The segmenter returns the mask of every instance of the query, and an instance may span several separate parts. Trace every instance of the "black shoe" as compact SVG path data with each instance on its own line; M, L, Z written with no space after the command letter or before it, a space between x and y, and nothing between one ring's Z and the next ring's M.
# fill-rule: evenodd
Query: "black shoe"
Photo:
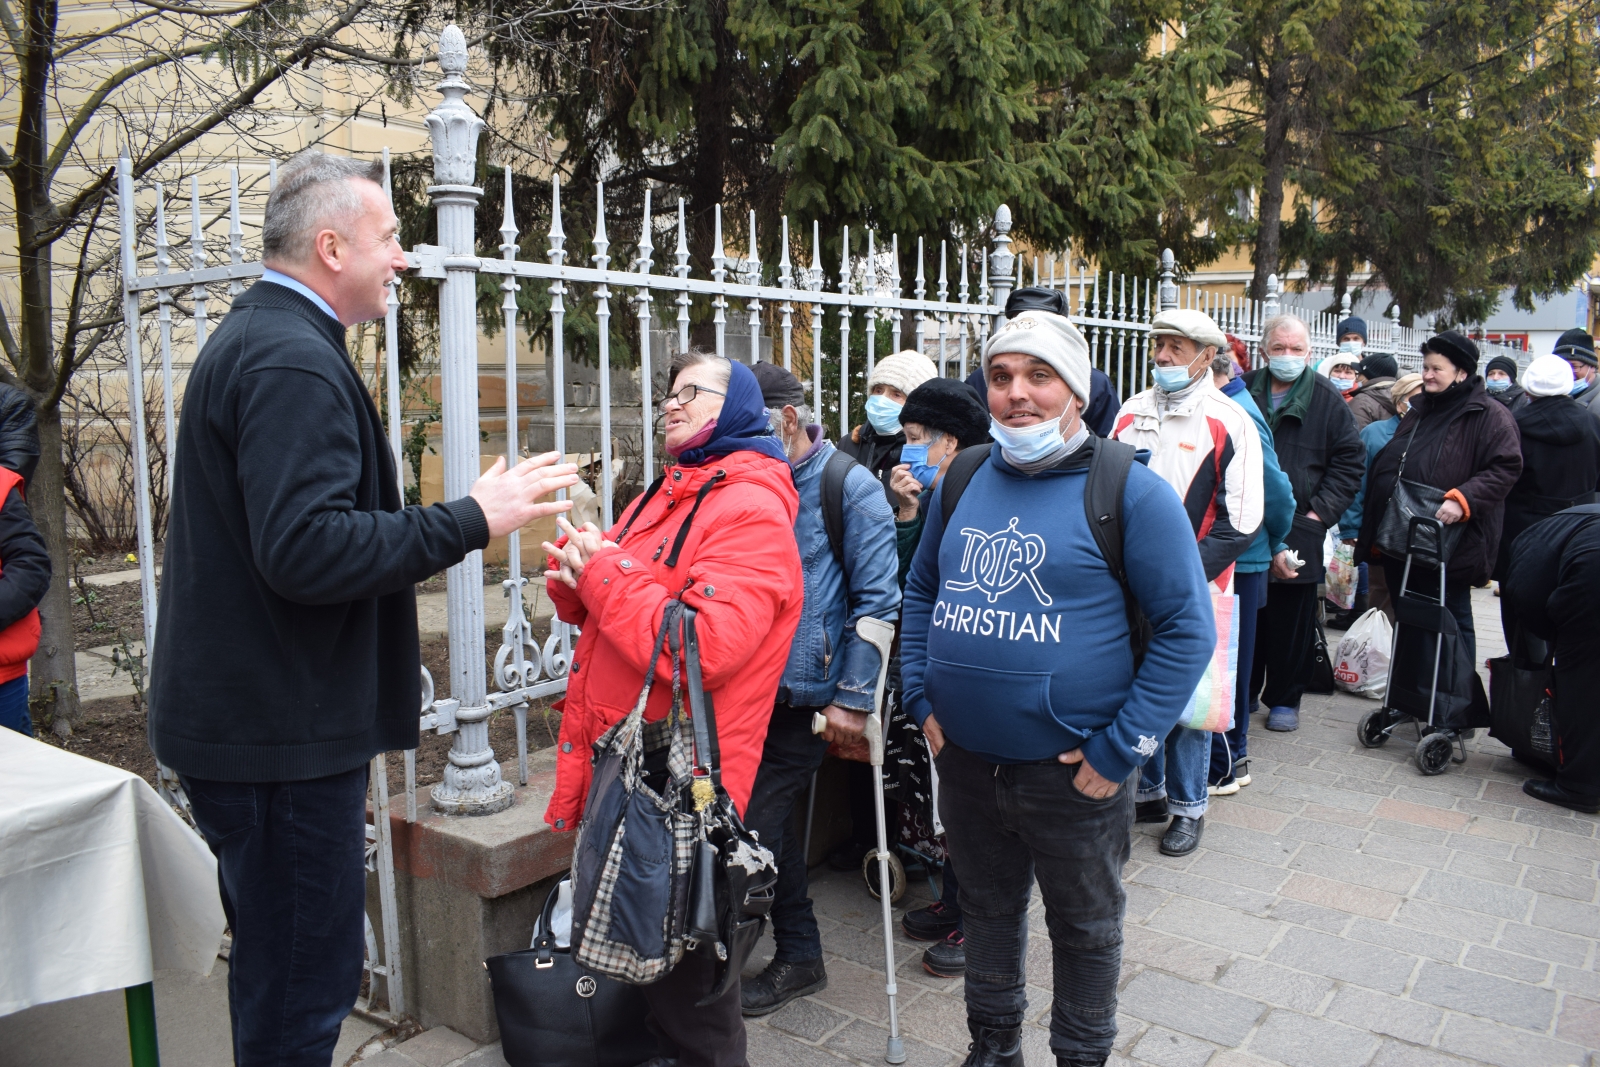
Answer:
M750 1017L764 1016L776 1011L793 1000L826 989L827 977L822 957L795 963L775 960L756 977L741 984L741 1007L743 1015Z
M1070 1059L1057 1056L1056 1061L1057 1067L1105 1067L1108 1057L1094 1058L1096 1059L1078 1058Z
M1162 838L1159 846L1162 854L1173 856L1182 856L1194 851L1200 842L1203 830L1203 817L1193 818L1179 815L1173 817L1172 821Z
M826 861L830 868L839 871L860 871L866 855L874 846L852 841L848 841L829 854Z
M1600 813L1600 798L1585 796L1571 791L1553 781L1530 779L1524 782L1523 789L1524 793L1539 800L1583 813L1592 814Z
M1169 813L1167 801L1165 797L1155 800L1136 803L1136 823L1160 823L1166 821Z
M991 1029L968 1021L972 1041L962 1067L1023 1067L1023 1058L1020 1039L1021 1028Z
M942 901L936 901L929 906L907 912L902 920L903 931L909 939L917 941L941 941L959 926L960 921L959 912Z
M944 978L955 978L964 977L965 969L964 934L960 929L954 929L945 938L926 949L922 960L924 968L930 974Z

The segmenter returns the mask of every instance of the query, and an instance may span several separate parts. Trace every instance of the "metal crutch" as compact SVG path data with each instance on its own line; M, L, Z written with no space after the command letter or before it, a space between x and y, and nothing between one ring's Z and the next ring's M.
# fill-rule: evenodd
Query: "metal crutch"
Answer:
M885 755L885 728L883 710L888 669L895 632L894 624L870 617L863 617L856 622L856 634L880 651L880 665L875 691L873 712L868 715L865 730L873 773L879 873L879 895L882 913L890 1035L887 1040L885 1062L892 1065L904 1064L907 1057L898 1027L896 999L897 993L888 839L884 795L883 767ZM820 733L826 722L818 713L813 720L813 732Z

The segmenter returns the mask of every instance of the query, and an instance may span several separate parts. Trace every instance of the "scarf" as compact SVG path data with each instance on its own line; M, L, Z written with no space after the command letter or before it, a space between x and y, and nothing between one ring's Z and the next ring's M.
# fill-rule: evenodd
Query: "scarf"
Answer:
M772 432L758 381L747 365L730 359L730 372L727 392L722 409L711 427L710 438L686 449L677 456L677 464L688 467L699 466L716 457L743 450L764 454L787 464L788 458L780 441Z

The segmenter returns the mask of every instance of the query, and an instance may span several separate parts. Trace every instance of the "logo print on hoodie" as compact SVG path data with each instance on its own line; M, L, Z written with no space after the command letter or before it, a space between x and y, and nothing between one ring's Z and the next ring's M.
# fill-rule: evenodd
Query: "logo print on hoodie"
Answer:
M1040 536L1017 531L1018 518L1012 517L1007 528L992 534L971 528L962 528L961 535L966 539L960 572L966 580L946 582L946 588L954 593L976 589L983 593L991 604L1025 581L1042 607L1050 607L1054 600L1043 588L1035 573L1046 557L1046 544Z

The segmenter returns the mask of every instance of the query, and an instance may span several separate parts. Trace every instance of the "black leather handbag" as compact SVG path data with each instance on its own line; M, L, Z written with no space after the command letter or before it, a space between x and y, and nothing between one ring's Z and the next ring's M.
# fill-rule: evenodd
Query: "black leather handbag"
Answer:
M484 964L489 972L504 1058L511 1067L636 1067L655 1057L668 1055L646 1023L647 1005L639 988L588 970L573 960L570 950L556 947L550 924L558 889L552 888L545 902L534 948L493 956Z
M1374 544L1384 555L1402 560L1414 549L1410 539L1413 519L1420 517L1433 521L1445 498L1446 490L1418 482L1405 480L1403 475L1411 443L1409 443L1400 461L1393 489L1374 539ZM1447 565L1466 528L1466 520L1448 525L1438 524L1435 543L1430 547L1440 566ZM1440 449L1442 453L1449 429L1448 424L1440 434Z

